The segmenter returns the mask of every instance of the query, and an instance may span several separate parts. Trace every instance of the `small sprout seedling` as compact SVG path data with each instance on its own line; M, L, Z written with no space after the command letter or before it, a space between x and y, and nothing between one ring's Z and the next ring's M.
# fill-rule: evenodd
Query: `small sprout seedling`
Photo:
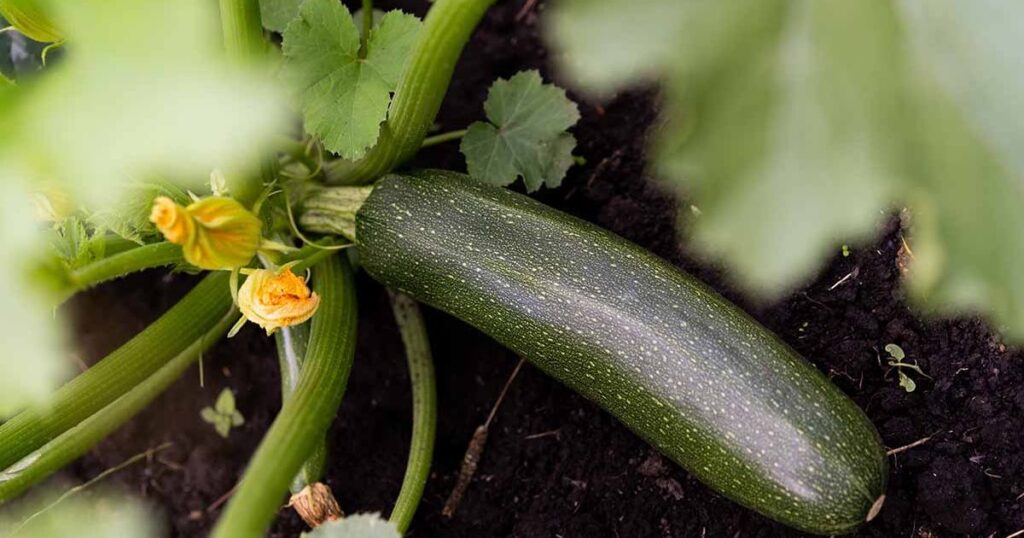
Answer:
M233 393L230 389L226 388L221 391L214 406L215 407L206 407L201 410L200 415L203 420L213 425L218 434L227 439L232 428L240 426L244 424L244 418L240 412L235 408L235 401Z
M849 257L850 253L850 249L849 249L848 245L844 244L842 246L842 255L845 259L845 257Z
M884 348L889 355L888 365L892 367L896 368L900 386L904 388L906 392L910 393L916 390L916 383L902 370L905 368L915 371L922 376L931 379L931 377L924 373L916 363L912 364L903 362L906 357L904 350L898 345L894 343L889 343Z

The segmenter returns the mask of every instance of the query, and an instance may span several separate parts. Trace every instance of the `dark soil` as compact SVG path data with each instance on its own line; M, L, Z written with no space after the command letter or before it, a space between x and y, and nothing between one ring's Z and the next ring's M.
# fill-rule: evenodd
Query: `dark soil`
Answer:
M1024 527L1024 353L1006 348L992 330L977 320L926 321L910 310L902 293L896 259L901 236L896 219L879 231L876 242L837 256L808 287L773 305L755 305L730 288L718 270L692 256L676 237L676 200L643 175L645 134L655 117L655 94L640 92L621 96L601 107L580 102L583 119L575 130L585 165L574 168L562 188L538 195L544 201L611 229L704 279L747 310L825 372L868 413L889 447L900 447L930 436L929 441L893 456L888 499L879 517L858 533L858 537L1004 536ZM598 408L531 368L524 368L499 412L477 474L454 518L440 516L471 434L483 420L517 359L488 338L442 313L426 311L437 369L440 410L434 471L409 536L424 537L668 537L799 536L711 492L654 451ZM165 512L173 536L205 536L219 513L215 501L231 489L279 405L278 375L271 341L250 328L205 356L205 388L195 367L145 412L68 469L70 477L82 481L144 450L170 441L173 446L107 480L145 497ZM362 312L357 359L343 406L330 433L328 481L346 512L389 511L400 486L410 429L410 401L403 355L383 288L361 275L359 296ZM532 67L551 77L546 53L538 38L536 9L518 22L519 1L494 7L465 53L439 121L444 129L460 128L481 117L481 105L491 80ZM104 286L77 299L72 306L80 348L87 361L95 360L134 334L182 295L194 279L152 272ZM224 440L199 418L199 409L212 403L223 386L233 389L247 422ZM897 343L933 380L917 376L918 390L905 393L881 356L887 343ZM460 169L465 167L454 144L428 150L419 164ZM297 536L302 524L287 508L274 527L274 536ZM411 10L422 14L427 4L418 2Z

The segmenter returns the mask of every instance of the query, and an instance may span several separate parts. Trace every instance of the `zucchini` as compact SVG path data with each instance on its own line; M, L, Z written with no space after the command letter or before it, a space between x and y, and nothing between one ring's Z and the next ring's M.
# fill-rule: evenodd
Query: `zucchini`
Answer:
M388 176L381 180L355 215L361 265L378 281L463 320L526 358L529 362L596 403L710 487L741 504L798 529L819 534L845 533L874 517L882 505L887 477L886 457L877 432L861 410L816 369L758 323L702 283L646 251L606 231L510 191L484 185L461 174L431 171L412 176Z

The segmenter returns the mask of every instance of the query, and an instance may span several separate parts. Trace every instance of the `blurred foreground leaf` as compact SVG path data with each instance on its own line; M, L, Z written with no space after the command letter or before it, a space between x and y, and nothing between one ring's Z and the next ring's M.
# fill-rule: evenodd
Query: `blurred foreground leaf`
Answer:
M640 81L659 80L665 85L665 120L655 143L655 167L659 174L694 196L703 214L694 223L694 238L701 248L728 261L749 287L766 295L780 294L811 274L839 242L867 236L888 211L907 203L914 216L911 288L934 308L985 310L1017 338L1024 337L1024 218L1024 88L1024 59L1015 44L1024 31L1024 5L1010 0L864 0L738 0L727 5L700 1L646 0L625 8L613 0L563 0L552 13L549 37L564 53L563 67L581 88L603 96ZM619 50L608 62L594 51ZM621 60L626 50L634 55L635 65Z
M0 268L0 336L6 347L0 359L0 416L41 401L67 377L68 362L61 352L61 334L48 297L28 284L27 272L33 261L48 255L49 240L43 232L45 224L32 216L30 191L59 188L91 210L115 211L126 183L158 175L193 180L191 185L202 186L213 167L237 168L276 133L286 117L276 85L261 66L236 67L223 57L220 32L215 5L203 0L52 0L46 4L67 37L62 60L15 86L0 86L0 244L9 255ZM129 237L138 231L120 218L109 224Z
M151 538L158 536L159 525L155 524L153 515L138 502L131 499L91 495L87 498L79 497L69 498L62 501L51 510L49 506L34 514L26 505L18 510L0 514L0 536L23 538L49 538L60 537L91 538L112 538L116 537Z

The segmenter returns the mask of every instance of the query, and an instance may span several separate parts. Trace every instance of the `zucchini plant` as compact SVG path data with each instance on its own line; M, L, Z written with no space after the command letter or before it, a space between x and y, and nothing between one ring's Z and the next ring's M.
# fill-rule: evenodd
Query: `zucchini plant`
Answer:
M197 1L170 7L158 1L0 1L0 9L17 32L61 43L65 56L35 77L7 81L2 108L14 134L0 139L1 170L35 193L46 219L34 227L50 241L24 270L45 286L50 309L83 289L139 270L169 266L175 271L209 272L189 294L150 327L46 398L0 399L0 412L11 414L0 427L0 503L13 499L85 451L155 398L219 338L252 323L277 340L284 402L212 532L215 538L262 536L288 496L316 535L393 536L408 530L428 478L438 412L429 344L417 300L451 314L494 338L554 378L592 400L711 488L768 517L817 535L845 533L874 518L884 504L887 468L879 436L862 411L792 349L710 288L624 239L504 188L521 179L526 192L558 186L575 161L573 127L581 115L564 91L530 70L493 83L479 121L447 134L431 131L457 61L471 34L494 0L436 0L423 20L401 11L378 12L369 0L354 14L336 0L220 0L221 64L238 78L224 81L188 63L204 55L171 57L165 72L153 72L168 47L138 38L138 28L154 28L170 16L199 33L211 19ZM391 291L393 309L408 358L413 403L412 438L400 494L386 523L367 515L345 518L325 484L326 432L342 402L354 357L358 310L350 252L357 252L358 266ZM119 133L110 140L139 150L128 157L107 150L97 159L88 140L58 136L70 159L45 140L36 146L18 137L62 132L43 109L58 105L70 84L98 89L94 69L132 81L137 91L166 79L202 97L255 80L255 87L238 91L250 100L210 100L196 123L211 128L196 142L175 129L143 121L179 153ZM402 169L421 149L458 139L470 173ZM105 134L104 111L117 111L118 97L85 92L74 101L100 116L74 115L74 135ZM224 435L245 421L225 397L202 415ZM279 110L282 94L304 128L299 136L275 118L253 121L253 110ZM123 129L152 102L132 100L117 125ZM138 27L100 37L100 26L126 18ZM120 62L112 50L129 43L143 58ZM74 188L69 178L80 172L89 189ZM156 104L172 106L180 96L157 95ZM168 179L210 175L209 183ZM180 126L180 121L162 112L157 119Z

